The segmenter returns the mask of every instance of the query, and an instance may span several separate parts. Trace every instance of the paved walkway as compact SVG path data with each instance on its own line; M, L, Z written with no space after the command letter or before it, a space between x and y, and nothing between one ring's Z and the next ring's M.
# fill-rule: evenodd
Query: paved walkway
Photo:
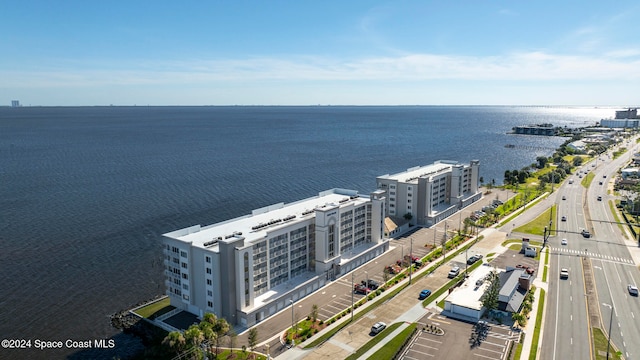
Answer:
M357 324L350 324L320 347L325 347L329 344L333 345L333 350L328 350L321 354L315 353L317 349L303 350L304 343L283 353L276 358L279 360L298 360L314 354L311 358L342 358L345 353L354 353L356 349L348 343L340 340L338 334L347 330L351 326ZM411 323L415 322L427 314L430 309L435 310L435 303L449 294L445 293L425 308L418 302L389 323L403 322L401 326L360 357L360 359L366 359L387 343ZM540 272L534 281L536 288L534 301L528 322L523 331L526 335L523 346L522 357L527 359L531 349L539 302L540 289L547 291L547 283L543 282L541 276L544 266L544 254L541 254L538 268ZM479 232L483 239L475 244L474 248L484 249L488 253L495 253L497 257L508 249L501 244L507 239L508 232L491 227ZM337 326L343 321L347 321L348 316L330 325L328 329ZM514 227L509 223L502 228L508 231ZM364 306L369 306L375 302L369 302ZM419 270L425 270L430 266L426 266ZM538 343L540 348L542 342L540 338Z

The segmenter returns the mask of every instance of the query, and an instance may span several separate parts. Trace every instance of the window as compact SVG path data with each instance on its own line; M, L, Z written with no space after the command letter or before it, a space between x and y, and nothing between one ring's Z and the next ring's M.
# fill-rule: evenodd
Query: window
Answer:
M186 284L182 284L182 286L184 290L188 290L188 285Z
M335 256L335 225L330 225L329 227L328 242L328 257L330 258Z
M207 305L209 308L213 308L213 304L210 300L209 302L208 300Z
M206 279L207 285L211 286L212 284L212 280L211 279L207 279L207 281Z
M207 256L205 257L206 263L211 263L211 257Z
M185 251L180 251L180 256L186 258L187 258L187 252Z
M211 274L212 273L212 269L210 268L206 268L206 272L207 274Z
M208 297L209 296L213 296L212 293L212 291L211 290L207 290Z
M184 273L182 273L182 278L186 280L188 280L188 274Z
M187 263L183 263L185 262L181 263L181 267L187 269L188 267Z

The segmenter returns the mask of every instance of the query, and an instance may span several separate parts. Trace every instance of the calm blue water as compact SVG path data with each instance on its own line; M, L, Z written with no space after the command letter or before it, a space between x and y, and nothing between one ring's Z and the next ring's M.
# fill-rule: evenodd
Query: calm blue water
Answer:
M110 327L108 315L165 291L163 287L160 234L195 224L209 224L245 214L260 207L279 202L289 202L316 195L320 191L335 187L354 189L367 193L375 188L375 177L442 159L462 161L481 160L481 177L501 183L504 171L521 168L535 161L536 156L549 155L565 139L553 137L530 137L505 134L515 125L547 122L572 127L592 125L600 119L614 115L614 109L538 107L72 107L0 108L0 262L4 280L0 284L0 332L3 338L25 338L51 340L108 338L117 332ZM21 357L25 354L0 349L0 357ZM64 357L70 351L53 351L45 357ZM503 147L507 143L519 145L515 150Z

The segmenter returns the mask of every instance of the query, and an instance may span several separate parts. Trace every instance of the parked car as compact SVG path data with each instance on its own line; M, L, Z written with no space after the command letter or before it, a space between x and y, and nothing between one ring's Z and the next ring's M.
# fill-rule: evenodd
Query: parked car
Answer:
M386 324L383 322L378 322L374 324L371 329L371 333L376 334L380 333L382 331L386 328Z
M597 196L597 200L600 201L602 201L602 196Z
M366 295L370 293L372 291L368 287L363 284L357 284L354 286L354 290L356 293Z
M566 221L567 221L567 220L566 216L562 216L561 219L561 221L564 221L562 222Z
M638 296L639 292L638 287L635 286L631 284L629 284L627 288L630 295L634 296Z
M562 200L566 200L566 196L563 195L562 198Z
M567 245L568 243L566 238L563 238L561 241L561 245Z
M372 290L374 290L378 289L379 285L379 283L371 279L367 279L368 283L367 282L363 280L361 283L363 285L367 287Z
M569 273L568 269L564 268L562 268L560 272L560 278L563 279L568 279L569 275Z
M460 270L461 269L457 266L456 266L452 268L448 274L448 278L454 278L459 275Z
M475 254L467 259L467 264L469 265L473 264L481 259L482 259L483 255L479 254Z
M421 300L425 299L431 295L431 291L427 289L425 289L421 291L419 295L419 299Z
M590 238L590 234L591 235L589 231L585 229L584 228L581 232L582 236L586 238Z

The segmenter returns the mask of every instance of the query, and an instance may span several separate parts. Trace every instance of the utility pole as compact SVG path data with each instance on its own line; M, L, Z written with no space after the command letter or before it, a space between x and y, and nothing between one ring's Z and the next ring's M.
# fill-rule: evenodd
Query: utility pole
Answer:
M351 322L353 322L354 303L354 294L355 290L354 281L354 277L355 273L353 272L352 271L351 282L351 304Z
M290 299L291 304L292 318L292 331L294 331L294 303L293 299ZM294 333L292 333L291 345L293 346L295 342L294 337ZM295 329L296 334L297 333L297 329Z
M613 305L608 304L606 303L602 303L602 305L609 307L611 311L609 326L608 338L607 351L606 359L608 360L609 359L609 355L611 339L612 318L613 316L614 310Z
M411 284L412 280L412 276L413 260L412 251L413 239L411 236L410 241L411 241L410 250L410 256L409 273L409 284Z

